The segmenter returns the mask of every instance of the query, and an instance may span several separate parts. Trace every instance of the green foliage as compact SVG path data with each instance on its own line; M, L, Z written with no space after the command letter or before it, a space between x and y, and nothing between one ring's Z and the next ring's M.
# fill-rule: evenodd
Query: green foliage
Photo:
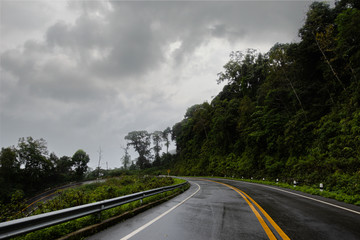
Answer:
M34 214L38 214L46 212L53 211L99 201L146 190L169 185L172 185L174 182L172 178L143 177L131 176L123 176L121 177L108 179L104 182L100 182L91 184L87 184L79 187L60 191L58 196L52 200L48 201L37 208Z
M72 158L65 156L58 158L54 153L48 154L47 145L45 139L33 139L31 136L26 138L20 138L17 147L2 148L0 154L0 200L1 210L0 208L1 221L5 221L11 219L23 217L24 213L22 211L25 207L25 200L50 187L58 186L76 180L82 180L87 169L87 164L89 161L89 156L82 150L77 151Z
M8 202L13 191L15 191L18 175L20 172L20 163L17 158L16 155L16 150L13 148L7 147L9 148L2 148L0 155L0 201Z
M119 178L113 178L109 179L105 182L89 184L78 187L78 188L66 190L60 193L58 197L45 203L37 210L35 214L38 214L93 202L129 194L137 192L184 182L184 180L168 178L144 177L128 176L124 176ZM104 211L99 215L97 214L84 217L37 231L15 238L16 239L36 240L41 239L56 239L82 228L120 214L133 209L142 205L139 201L134 202ZM142 204L146 204L170 195L182 190L178 189L173 191L150 197L144 199Z
M87 170L87 165L90 160L89 156L87 155L85 151L80 149L81 150L76 151L72 158L73 165L75 169L75 173L76 179L80 180L83 178L84 174Z
M21 190L17 189L12 192L10 196L10 201L6 204L1 204L0 202L0 222L11 220L18 218L25 217L23 213L18 210L24 209L26 205L24 203L24 192Z
M34 190L39 186L43 186L43 181L46 180L48 174L52 169L53 167L51 163L47 158L48 154L46 143L47 142L43 139L34 140L33 138L29 137L27 138L22 138L19 140L17 152L18 157L19 161L24 167L24 171L23 171L25 183L25 187Z
M348 196L359 193L360 179L360 83L360 13L358 1L344 0L336 3L336 8L331 8L327 3L315 2L311 4L304 26L299 30L300 42L288 44L276 43L267 54L260 54L253 50L231 53L229 62L224 66L224 71L218 74L218 82L226 82L224 88L210 103L196 104L188 109L183 120L173 126L173 138L176 142L177 150L177 159L173 166L177 174L190 175L245 176L245 177L294 179L310 186L324 183L328 190L337 192Z
M355 8L349 8L344 11L338 15L335 21L338 27L337 42L337 49L340 54L342 58L346 58L349 62L348 68L352 71L357 72L359 71L360 61L360 48L359 44L360 40L360 10Z
M281 180L277 182L266 180L262 180L238 178L237 180L243 181L263 184L277 186L281 187L295 190L314 195L318 195L329 198L336 199L336 200L360 206L360 195L358 192L354 194L353 192L349 194L345 192L338 190L334 190L329 186L325 186L323 191L320 190L319 185L314 185L308 186L303 182L299 182L295 188L291 180L286 182ZM355 180L353 179L347 179L344 176L340 177L338 178L343 178L344 186L347 185L349 180Z

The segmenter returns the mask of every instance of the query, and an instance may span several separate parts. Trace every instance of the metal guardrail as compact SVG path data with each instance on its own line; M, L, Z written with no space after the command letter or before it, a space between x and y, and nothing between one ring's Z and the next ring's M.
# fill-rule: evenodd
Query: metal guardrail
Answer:
M181 187L187 184L189 182L185 182L180 184L153 189L128 195L101 201L60 210L23 218L1 223L0 224L0 239L3 239L16 236L65 222L96 213L128 203L135 201L161 193L173 190Z

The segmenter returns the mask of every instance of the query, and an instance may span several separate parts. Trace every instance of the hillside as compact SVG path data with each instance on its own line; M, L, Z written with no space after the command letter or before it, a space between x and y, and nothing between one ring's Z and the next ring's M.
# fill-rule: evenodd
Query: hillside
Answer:
M360 18L359 1L339 1L333 9L325 3L316 2L311 5L304 25L299 31L300 41L296 43L277 43L265 55L250 49L243 52L233 52L228 63L225 64L223 72L219 73L217 81L226 83L223 89L210 103L206 102L189 107L183 120L173 126L173 137L176 142L178 156L173 170L175 174L194 175L237 176L272 179L279 178L285 181L296 180L308 185L317 184L322 181L328 190L340 190L347 194L360 194L360 110L359 106L360 96Z

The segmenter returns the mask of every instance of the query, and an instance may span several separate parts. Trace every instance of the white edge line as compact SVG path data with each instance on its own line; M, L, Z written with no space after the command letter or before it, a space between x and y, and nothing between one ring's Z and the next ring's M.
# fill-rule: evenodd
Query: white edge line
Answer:
M328 205L344 210L360 215L360 212L359 212L355 210L350 209L334 204L330 203L320 200L303 195L291 192L281 189L265 185L261 184L254 183L242 181L238 181L236 182L241 182L251 184L253 184L262 185L260 186L264 187L280 191L288 193L294 195L298 196L315 201ZM234 181L236 180L232 180L230 181Z
M181 202L171 208L165 212L160 215L149 222L145 224L139 228L135 230L129 234L119 240L127 240L135 235L149 226L163 217L181 205L196 194L201 188L199 184L195 183L193 184L196 184L198 187L197 191L192 194Z
M278 189L274 187L266 186L268 188L274 189L280 191L281 191L298 196L315 201L328 205L344 210L355 213L360 215L360 212L350 209L334 204L330 203L320 200L306 196L299 194L295 193L280 189Z

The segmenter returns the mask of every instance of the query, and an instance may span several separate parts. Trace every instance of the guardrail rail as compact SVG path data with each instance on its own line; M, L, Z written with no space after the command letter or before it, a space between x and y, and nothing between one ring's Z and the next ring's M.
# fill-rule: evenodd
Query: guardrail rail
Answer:
M123 196L92 203L46 213L0 223L0 239L4 239L31 232L37 230L55 225L72 220L96 213L100 213L101 211L113 208L128 203L135 201L158 194L176 189L184 186L189 182L185 182L180 184L158 188L145 191Z

